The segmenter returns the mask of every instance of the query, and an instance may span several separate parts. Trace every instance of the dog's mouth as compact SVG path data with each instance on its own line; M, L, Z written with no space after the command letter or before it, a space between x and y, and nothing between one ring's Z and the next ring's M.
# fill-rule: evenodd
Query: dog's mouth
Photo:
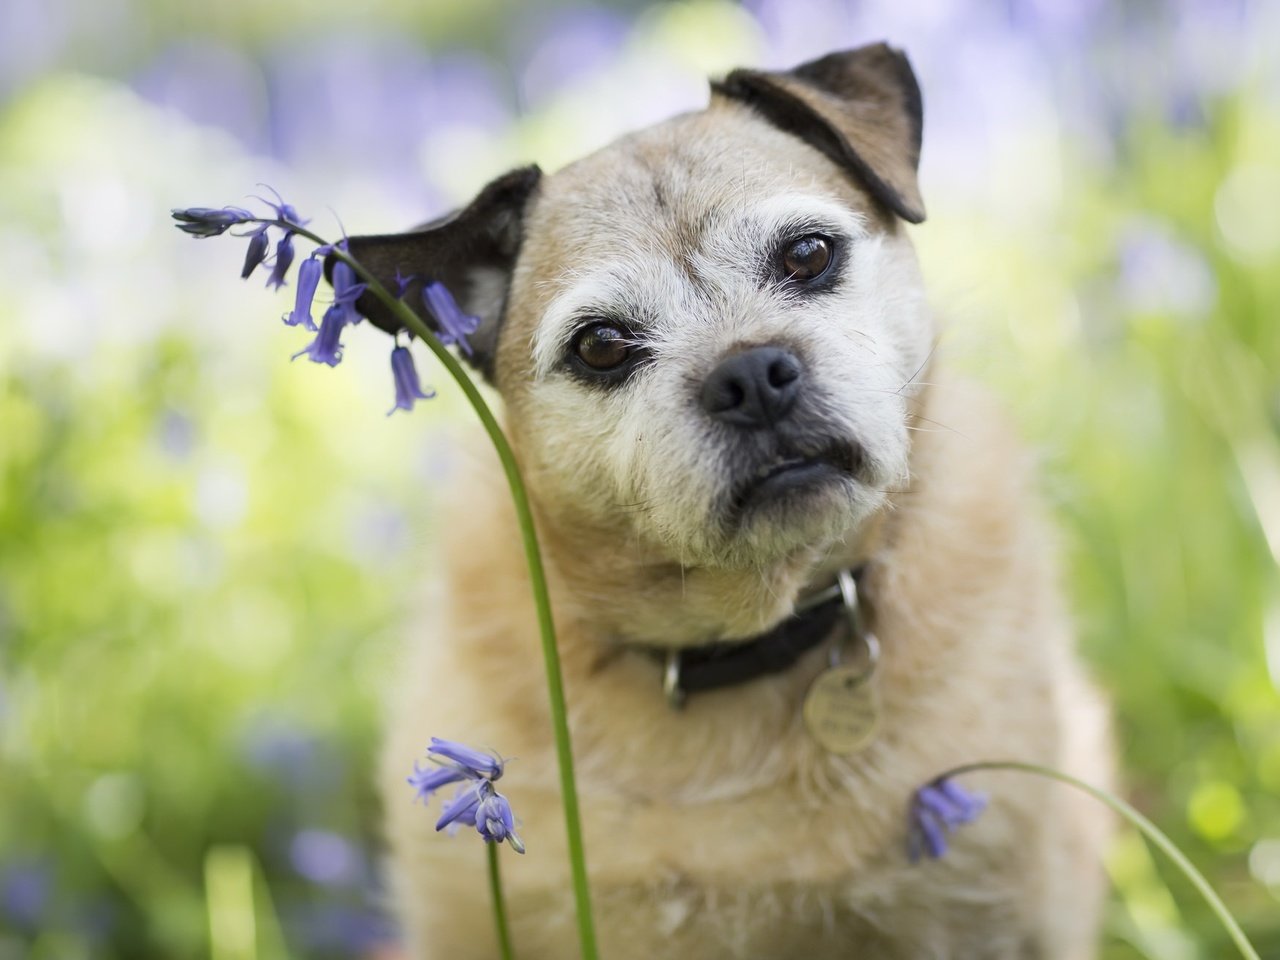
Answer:
M811 452L783 451L761 461L750 477L735 487L730 503L730 517L739 520L749 513L768 505L807 494L834 483L855 481L864 464L864 454L858 445L842 441L832 441Z

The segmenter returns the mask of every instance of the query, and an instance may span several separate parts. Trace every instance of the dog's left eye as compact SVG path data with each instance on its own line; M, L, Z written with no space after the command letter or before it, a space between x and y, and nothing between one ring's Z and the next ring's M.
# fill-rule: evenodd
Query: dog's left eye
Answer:
M781 266L787 280L810 281L816 279L826 272L832 260L832 243L827 237L817 234L810 234L791 241L782 249Z
M595 323L583 329L576 337L573 346L574 353L584 364L594 370L601 371L611 370L620 366L627 360L631 353L632 339L626 332L617 327L607 323Z

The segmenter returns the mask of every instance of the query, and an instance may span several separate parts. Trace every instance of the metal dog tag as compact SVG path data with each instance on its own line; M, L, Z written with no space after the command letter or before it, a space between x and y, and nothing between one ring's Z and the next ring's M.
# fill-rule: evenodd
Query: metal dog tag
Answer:
M803 718L810 735L827 751L840 755L850 755L866 747L874 737L879 727L880 705L875 673L880 658L880 645L875 635L866 629L861 613L857 581L850 570L841 570L836 577L846 617L847 641L860 645L866 650L861 663L841 663L845 644L839 643L833 648L829 667L814 680L806 694L802 709Z
M878 729L880 713L879 698L876 685L864 666L837 665L827 669L816 678L806 694L803 706L803 717L810 735L827 751L841 755L850 755L866 747L873 739Z

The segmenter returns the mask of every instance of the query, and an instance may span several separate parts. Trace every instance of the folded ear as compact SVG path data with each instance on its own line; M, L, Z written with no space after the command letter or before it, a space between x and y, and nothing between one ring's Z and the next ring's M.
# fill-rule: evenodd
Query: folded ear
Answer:
M535 165L510 171L486 185L469 205L457 212L404 233L349 237L348 251L394 294L397 289L397 278L411 278L402 299L433 329L437 328L436 320L423 304L422 292L427 283L443 282L465 312L479 317L479 328L467 338L472 352L462 354L488 378L492 375L493 358L511 276L522 241L525 208L542 174ZM402 326L381 301L366 291L356 303L358 311L382 329L394 335ZM326 276L331 273L333 257L326 263Z
M735 70L722 81L712 84L713 92L749 104L778 127L801 138L849 170L887 208L909 222L920 223L926 218L917 180L922 128L922 100L917 80L905 55L883 43L835 53L784 72Z

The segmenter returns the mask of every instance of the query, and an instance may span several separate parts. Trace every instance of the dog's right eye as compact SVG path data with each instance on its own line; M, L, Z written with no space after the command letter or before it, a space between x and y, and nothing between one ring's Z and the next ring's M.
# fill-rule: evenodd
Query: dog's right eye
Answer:
M607 323L596 323L584 328L576 337L573 344L574 355L592 370L603 371L612 370L622 365L630 356L633 340L627 333L618 327Z

